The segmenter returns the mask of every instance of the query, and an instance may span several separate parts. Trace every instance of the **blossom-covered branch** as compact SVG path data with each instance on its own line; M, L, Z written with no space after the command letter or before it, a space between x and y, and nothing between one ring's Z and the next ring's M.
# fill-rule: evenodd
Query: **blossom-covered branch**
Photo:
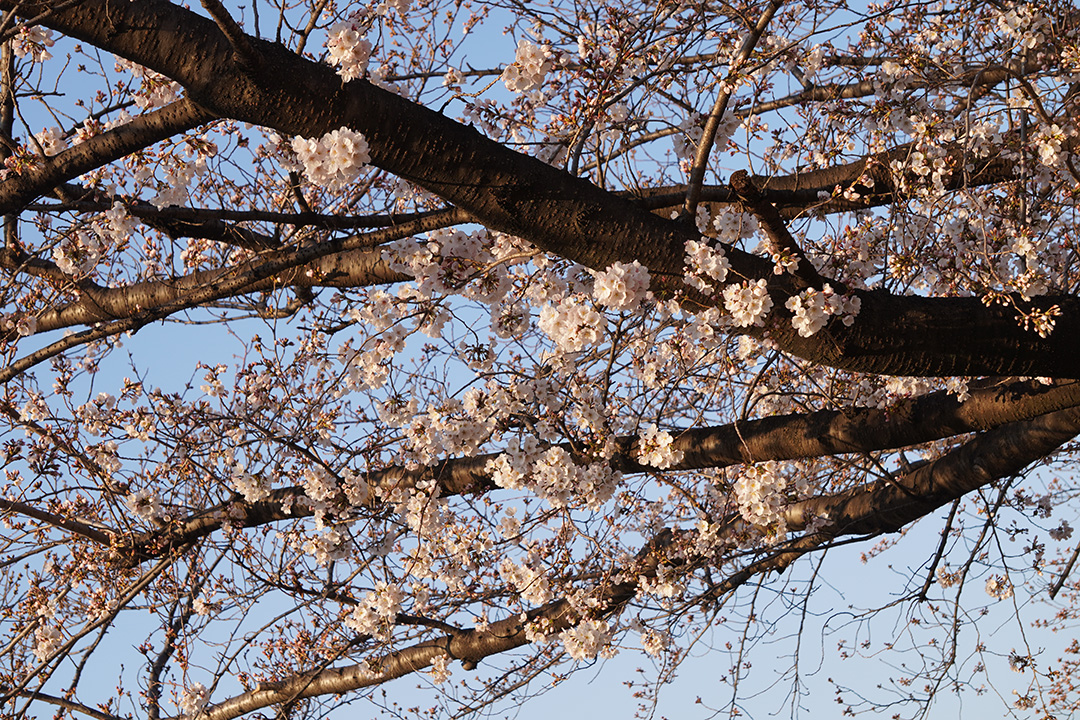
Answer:
M940 392L903 400L884 408L862 408L784 415L741 421L719 427L691 428L669 434L670 446L666 452L672 459L662 468L668 472L722 468L737 465L889 450L1001 427L1080 406L1080 383L1067 381L1049 387L1029 380L972 388L969 397L961 401L950 393ZM238 496L179 521L176 525L125 539L117 560L134 565L218 531L223 525L251 527L314 515L303 485L271 490L264 499L248 503ZM367 511L386 506L381 498L431 483L437 484L439 498L487 493L499 489L492 472L502 453L450 459L422 468L391 467L364 473ZM614 441L619 451L607 460L613 469L627 474L657 471L644 461L640 437L626 436ZM595 460L566 443L559 446L576 463L586 465ZM346 490L340 487L336 490L344 502ZM788 512L800 513L801 503ZM795 528L803 523L792 519Z

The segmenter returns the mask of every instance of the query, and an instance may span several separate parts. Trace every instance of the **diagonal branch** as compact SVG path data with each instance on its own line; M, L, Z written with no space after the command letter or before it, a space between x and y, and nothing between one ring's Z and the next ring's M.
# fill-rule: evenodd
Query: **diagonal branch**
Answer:
M873 534L895 531L971 491L1000 479L1016 475L1029 465L1046 457L1080 432L1080 408L1074 407L1027 420L1008 424L985 432L934 461L918 467L902 476L898 482L880 481L826 498L813 498L792 506L787 513L791 528L801 528L810 517L829 517L830 531L839 534Z
M538 247L594 269L636 260L650 269L658 295L681 293L685 242L700 238L690 227L661 218L589 182L503 146L438 113L360 80L343 84L332 68L299 57L283 46L248 37L266 60L265 69L253 74L236 65L231 45L213 22L163 0L87 0L51 15L47 25L181 81L196 102L218 116L269 126L286 135L314 137L346 125L367 137L373 164L443 197L489 228L525 238ZM1014 306L984 306L979 298L905 296L881 292L857 292L863 310L850 328L835 322L828 332L802 338L782 312L773 317L766 331L779 348L801 358L840 369L881 374L930 376L969 375L1076 377L1080 369L1072 360L1080 351L1080 300L1072 296L1041 296L1028 302L1016 296ZM773 277L771 262L733 248L727 252L733 278L766 279L775 304L782 304L798 287L790 276ZM1028 312L1057 314L1055 331L1045 338L1021 327L1015 307ZM32 15L42 4L0 0L0 7ZM165 43L158 27L176 27Z
M527 612L490 623L483 629L462 630L400 650L372 660L353 665L300 674L284 680L268 683L218 704L204 711L198 720L229 720L274 704L327 694L338 694L377 685L414 673L432 664L436 658L446 656L472 666L484 658L532 643L530 626L541 628L543 633L550 635L574 626L586 618L565 599L559 599ZM649 542L621 575L633 579L614 583L595 591L592 617L616 614L635 596L640 578L655 577L658 567L665 561L675 536L669 531L663 531Z
M717 598L734 590L759 574L783 571L801 556L844 535L875 535L892 532L972 490L1021 471L1027 465L1045 456L1080 432L1080 409L1074 408L992 430L939 459L901 477L900 484L920 495L918 501L882 480L842 493L794 504L786 510L790 529L801 529L810 517L827 517L831 521L827 531L800 537L735 571L709 589L705 596ZM366 662L302 674L249 691L213 706L200 717L206 720L229 720L270 705L327 694L339 694L378 685L424 669L441 657L461 660L471 667L484 658L530 644L529 625L539 626L547 636L575 626L587 617L574 609L566 599L559 599L521 615L514 615L479 629L463 630L415 645ZM595 616L616 615L636 595L641 579L654 577L661 564L688 574L708 560L701 556L685 556L696 531L664 531L655 537L619 577L630 578L593 591L597 601ZM729 523L728 533L735 531L738 523Z
M721 84L721 88L708 117L690 170L684 207L680 216L684 219L693 220L698 206L702 184L718 129L727 111L727 107L744 66L773 17L783 3L783 0L770 0L758 21L751 31L744 39L731 65L726 81Z
M9 173L0 184L0 214L14 213L36 198L81 175L132 153L218 118L188 98L183 98L157 110L138 116L129 122L97 135L54 156L45 158L39 157L18 170Z
M232 45L239 64L252 71L257 70L261 62L261 57L248 41L246 35L219 0L200 0L202 5L207 11Z
M85 537L97 543L108 547L113 544L114 535L76 520L59 516L49 512L41 510L25 503L4 498L0 498L0 510L20 514Z
M792 274L804 281L810 287L820 289L824 286L825 280L806 256L788 229L786 224L774 206L764 199L759 189L754 185L746 171L740 170L733 174L730 181L730 186L745 208L752 212L758 220L765 234L775 261L787 266L789 261L794 262ZM832 279L838 290L843 291L841 284Z
M962 402L944 392L903 400L885 409L860 408L770 417L709 428L693 428L678 433L672 449L683 452L683 460L668 471L720 468L769 460L785 460L894 449L989 429L1080 405L1080 382L1067 382L1048 387L1029 380L971 390L971 397ZM135 565L170 549L183 546L218 530L227 517L232 525L250 527L310 516L313 510L299 499L306 497L302 486L275 489L269 498L249 504L235 500L199 512L166 531L154 531L132 538L124 552L127 562ZM440 497L480 494L497 489L487 464L500 456L499 452L470 457L449 459L431 467L412 470L397 466L365 473L364 480L370 486L388 491L410 488L431 480L438 483ZM610 460L613 467L623 473L656 472L636 461L636 436L624 436L615 441L619 450ZM583 464L593 461L566 443L561 446ZM243 520L236 520L230 510L243 510ZM372 509L379 507L376 500L370 501Z

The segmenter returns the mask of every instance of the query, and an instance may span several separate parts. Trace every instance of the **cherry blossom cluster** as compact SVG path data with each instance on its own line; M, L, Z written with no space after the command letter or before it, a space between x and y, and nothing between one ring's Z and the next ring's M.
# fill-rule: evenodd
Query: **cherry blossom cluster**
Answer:
M649 297L650 276L647 269L636 260L629 264L618 262L614 263L605 271L595 274L594 295L600 304L617 311L633 311L638 309L643 301Z
M150 202L156 207L160 209L171 206L180 206L187 202L189 195L189 187L196 176L205 173L207 169L207 155L200 153L190 159L175 158L175 162L165 168L163 181L159 183L157 192Z
M53 259L59 269L67 275L84 275L90 272L95 268L105 249L103 242L98 234L79 230L72 233L65 237L53 251Z
M152 521L163 519L166 515L161 503L161 499L157 491L152 488L145 488L128 495L126 499L126 504L129 510L136 516L145 521Z
M313 183L333 192L340 192L359 177L370 161L368 144L363 135L354 131L347 127L343 127L325 134L319 139L310 139L297 136L292 141L291 146L303 167L305 176Z
M501 77L508 90L518 93L528 93L541 87L547 74L553 68L553 55L549 46L535 43L523 38L519 41L514 62L507 66L504 70Z
M308 498L317 501L326 501L335 498L338 493L338 483L336 478L322 465L311 467L305 467L302 472L302 484Z
M172 102L178 98L182 88L179 84L160 74L128 60L117 57L115 67L118 72L127 71L142 82L140 88L132 93L133 98L137 106L142 110L147 111L162 107Z
M537 438L528 435L522 443L512 437L505 451L486 463L495 485L508 489L527 489L546 501L553 507L563 507L579 502L591 507L599 507L611 497L621 478L621 474L611 468L605 460L579 465L567 451L560 447L552 447L544 450Z
M432 465L447 454L462 455L474 455L480 445L491 437L494 428L492 419L462 416L460 402L449 399L445 402L428 408L428 412L413 417L406 427L401 458L408 466Z
M336 560L342 559L349 556L349 535L343 526L330 526L317 524L317 532L298 543L301 552L313 557L320 566L325 566ZM320 515L316 510L316 516Z
M47 48L53 47L55 43L52 34L52 30L38 26L22 26L12 39L12 50L18 58L29 56L35 62L43 63L53 57Z
M1045 40L1042 30L1050 24L1047 18L1037 14L1034 6L1030 4L1020 4L1005 10L997 10L997 27L1002 33L1011 38L1023 48L1032 49L1042 45Z
M704 131L703 124L703 116L699 113L691 113L682 120L677 127L679 131L672 136L674 154L683 161L689 161L693 158Z
M831 316L840 316L844 325L851 326L861 307L861 299L855 295L848 296L837 294L827 282L821 290L809 288L790 298L785 302L785 307L793 313L792 324L801 337L810 337L826 325Z
M178 707L183 717L196 718L206 705L209 699L210 693L210 689L198 682L195 682L190 685L183 688L178 701Z
M361 33L360 28L356 22L349 20L336 23L330 27L326 44L327 50L327 58L331 64L338 66L337 74L347 81L363 77L366 73L372 50L372 45Z
M67 140L62 131L56 127L51 127L33 135L40 145L46 156L53 156L58 154L68 146Z
M379 14L385 14L388 10L392 9L400 15L404 15L410 8L413 0L384 0L378 7Z
M363 474L346 467L340 472L341 482L340 487L344 494L349 505L355 509L366 505L373 494L374 490L368 483Z
M640 639L642 649L649 655L653 657L659 657L668 648L671 643L671 638L669 634L652 628L647 628L641 632Z
M733 244L744 238L752 237L758 230L760 225L757 219L750 213L738 211L730 207L725 207L713 218L712 223L719 241L726 244Z
M1058 526L1048 531L1049 536L1056 541L1062 541L1070 539L1073 534L1073 529L1068 521L1062 520Z
M249 503L257 502L268 497L272 488L266 477L262 475L255 475L245 470L241 465L237 464L229 476L229 484L244 497L245 501Z
M889 394L895 398L902 398L915 397L924 394L930 390L933 386L932 382L924 378L899 376L885 378L884 388Z
M504 558L499 567L499 574L504 582L513 587L523 601L537 605L541 605L553 599L553 593L547 569L540 565L536 557L531 555L521 563L515 562L509 558Z
M99 216L94 225L95 231L104 238L106 238L115 244L119 244L127 240L135 230L138 224L134 218L128 213L127 208L123 203L117 200L113 202L109 210Z
M37 332L38 326L38 321L36 316L25 313L13 313L0 316L0 328L9 332L14 330L19 337L28 337L33 335Z
M89 448L87 454L98 464L102 471L109 474L113 474L119 472L123 466L120 460L118 452L119 446L115 440L111 440L98 444Z
M693 159L704 132L704 116L699 113L691 113L682 120L678 126L679 132L673 135L673 149L676 156L681 159L681 167L686 171L689 167L688 163ZM734 113L728 113L718 126L715 138L714 146L718 148L724 148L741 123L740 119Z
M567 297L559 302L545 305L541 310L538 321L539 326L557 345L562 352L578 352L599 343L604 333L605 323L604 316L597 311L589 297L582 294L575 294Z
M504 340L514 338L521 337L530 326L531 313L528 305L521 303L512 303L510 304L500 304L492 306L492 312L491 326L497 337Z
M668 431L660 431L656 425L652 424L639 437L637 455L638 460L644 464L661 469L665 469L677 464L682 461L684 453L673 448L674 438Z
M945 388L949 394L956 395L958 402L963 402L970 398L970 393L967 379L959 377L952 377L945 380Z
M577 464L565 449L556 447L548 450L534 464L530 479L530 489L554 507L564 507L577 498L590 507L599 508L611 497L621 478L621 474L612 470L607 462L603 460L582 465Z
M569 655L576 660L590 660L602 655L609 655L614 653L608 652L613 638L613 633L606 621L591 618L587 618L575 626L560 633L559 638Z
M997 575L992 575L987 581L985 585L985 590L988 596L1001 600L1007 599L1013 596L1013 585L1007 576Z
M449 681L452 674L451 656L447 653L435 657L432 661L430 669L426 673L433 683L441 685Z
M787 483L784 477L779 474L777 463L770 461L746 467L739 475L733 486L740 514L745 521L757 527L769 527L777 524L782 534L785 524L782 510L785 498L784 493Z
M417 326L430 337L438 337L449 316L438 296L458 295L489 305L492 322L491 327L496 336L505 339L521 335L529 328L531 313L527 305L509 295L514 284L509 268L519 261L512 259L525 249L520 241L503 234L484 231L467 233L456 230L440 230L431 233L427 240L408 238L390 243L383 252L383 256L394 270L411 275L416 280L415 284L403 286L399 291L397 300L382 298L378 316L386 318L390 305L397 305L393 312L403 316L407 314L418 318ZM474 345L461 348L473 370L489 367L493 357L489 349Z
M1038 149L1040 163L1048 167L1056 167L1064 165L1067 153L1063 153L1063 147L1068 140L1067 131L1055 123L1048 126L1043 126L1039 131L1035 139L1035 143Z
M372 636L381 640L388 640L397 616L401 609L405 594L399 585L380 581L349 614L345 620L345 625L358 633Z
M537 438L533 436L526 436L523 441L513 437L508 440L504 451L487 463L486 470L491 473L494 484L505 489L520 489L525 487L524 483L534 464L543 451Z
M708 281L722 283L726 280L730 265L722 247L712 244L707 237L702 237L700 241L688 240L685 245L685 262L684 283L704 293L712 293L712 287Z
M948 570L948 566L943 564L937 571L936 576L936 581L941 588L946 588L952 587L959 583L964 573L957 571L952 571Z
M762 279L755 281L746 281L726 286L723 291L723 300L725 308L731 316L733 324L738 327L763 326L766 318L773 307L773 303L769 294L766 281Z
M342 390L352 390L375 389L383 386L389 375L389 363L395 355L404 349L408 335L408 330L398 323L384 332L368 338L358 351L349 342L345 343L339 351L338 355L347 372Z

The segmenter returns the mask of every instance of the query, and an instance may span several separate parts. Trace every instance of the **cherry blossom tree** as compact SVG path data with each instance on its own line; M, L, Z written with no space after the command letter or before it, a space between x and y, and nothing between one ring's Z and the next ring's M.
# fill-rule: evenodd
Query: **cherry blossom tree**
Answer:
M325 717L344 704L403 715L466 716L508 710L572 671L620 654L652 668L637 689L645 715L687 656L711 643L717 678L702 700L723 715L741 714L747 686L775 659L762 637L789 644L771 686L793 714L826 706L918 717L944 695L976 696L999 687L994 668L1018 671L1004 700L1018 716L1067 717L1079 707L1076 642L1056 658L1035 635L1069 627L1080 610L1074 546L1076 437L1080 429L1080 251L1076 231L1080 13L1070 2L885 2L864 7L834 0L706 2L395 0L175 4L166 0L0 0L0 214L4 215L0 329L3 452L0 693L10 717L166 718ZM816 593L874 571L892 581L836 642L835 697L809 696L800 665L805 619ZM850 693L845 658L881 660L876 693ZM197 343L202 362L165 381L152 370L181 343ZM1022 643L994 644L979 623L1005 606ZM865 570L825 562L861 542ZM417 682L433 700L408 710ZM1037 629L1019 616L1037 602Z

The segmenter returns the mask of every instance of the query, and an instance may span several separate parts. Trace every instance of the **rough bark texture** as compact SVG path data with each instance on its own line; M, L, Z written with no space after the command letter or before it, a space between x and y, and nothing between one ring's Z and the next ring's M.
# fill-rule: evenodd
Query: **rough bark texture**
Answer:
M262 61L254 72L236 61L231 45L212 21L161 0L90 0L50 14L43 24L161 72L183 84L192 100L213 115L265 125L288 135L317 136L346 124L368 137L374 164L440 195L489 227L524 237L542 248L600 270L617 261L641 261L669 290L681 287L683 243L698 236L691 228L663 219L595 185L488 140L474 130L361 80L343 84L331 68L300 58L283 47L253 38L247 39ZM1080 305L1074 297L1041 297L1027 306L1034 309L1061 308L1056 330L1046 339L1021 328L1012 307L985 306L976 298L926 298L862 292L862 312L850 329L836 322L812 338L800 338L780 311L768 331L781 348L802 358L849 370L896 375L1028 375L1078 377L1080 371L1071 359L1080 348ZM733 250L729 255L736 276L769 278L777 306L799 287L792 277L773 279L770 262ZM44 5L3 2L0 6L28 17L40 13ZM17 207L21 200L0 202L0 209Z

